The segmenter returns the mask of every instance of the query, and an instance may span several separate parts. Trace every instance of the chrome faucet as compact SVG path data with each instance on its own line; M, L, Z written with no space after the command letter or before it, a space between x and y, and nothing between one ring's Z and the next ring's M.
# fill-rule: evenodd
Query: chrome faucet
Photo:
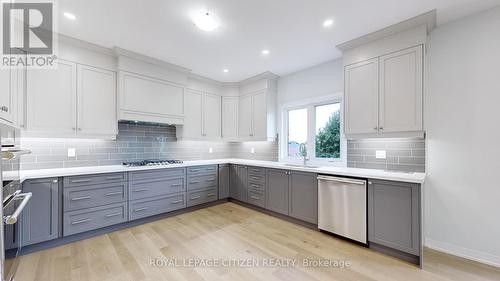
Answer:
M308 159L307 152L307 147L306 143L301 143L299 147L299 152L303 157L303 166L306 166L307 164Z

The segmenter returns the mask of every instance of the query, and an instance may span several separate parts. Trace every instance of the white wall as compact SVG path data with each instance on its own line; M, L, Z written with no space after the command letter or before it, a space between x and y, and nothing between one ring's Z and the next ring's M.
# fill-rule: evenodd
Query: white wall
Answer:
M313 97L323 96L324 95L343 92L343 74L342 59L330 61L283 77L278 80L277 104L279 109L284 104L291 101L301 100Z
M427 59L427 90L425 108L425 120L427 135L427 170L428 178L425 185L425 225L426 245L459 255L500 266L500 182L498 177L500 167L500 7L441 26L432 33L429 39Z

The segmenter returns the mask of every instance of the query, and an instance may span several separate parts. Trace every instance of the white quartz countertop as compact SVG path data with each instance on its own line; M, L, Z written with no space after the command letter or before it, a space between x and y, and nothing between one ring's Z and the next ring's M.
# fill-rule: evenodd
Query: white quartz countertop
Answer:
M44 169L34 170L25 170L20 172L20 177L21 181L29 179L69 176L104 173L123 172L147 170L158 169L167 169L192 166L220 164L236 164L297 171L311 172L321 174L376 179L405 182L423 184L425 179L425 173L416 173L396 172L380 170L339 167L309 167L289 166L284 163L269 161L262 161L239 159L217 159L213 160L186 161L182 164L177 164L165 166L156 166L126 167L121 165L99 166L71 168ZM3 179L7 180L11 179L13 175L8 172L3 172Z

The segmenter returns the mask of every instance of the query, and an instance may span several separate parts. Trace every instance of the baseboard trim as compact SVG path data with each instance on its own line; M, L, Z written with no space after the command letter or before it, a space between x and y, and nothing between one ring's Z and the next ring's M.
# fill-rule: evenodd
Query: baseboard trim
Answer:
M426 238L425 241L425 247L441 252L463 258L481 263L492 266L500 268L500 257L487 253L459 246L454 244L448 243Z

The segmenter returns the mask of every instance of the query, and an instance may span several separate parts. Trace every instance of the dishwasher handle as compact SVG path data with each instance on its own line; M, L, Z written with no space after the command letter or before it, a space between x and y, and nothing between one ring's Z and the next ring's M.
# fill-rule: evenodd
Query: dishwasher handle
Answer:
M319 175L317 178L319 180L331 181L336 182L361 185L366 185L366 180L361 180L346 178Z

